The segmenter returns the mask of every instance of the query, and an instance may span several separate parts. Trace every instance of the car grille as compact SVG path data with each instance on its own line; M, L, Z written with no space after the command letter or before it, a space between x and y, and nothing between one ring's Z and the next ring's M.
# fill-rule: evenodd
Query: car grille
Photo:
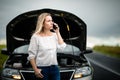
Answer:
M20 72L22 76L23 80L36 80L36 76L35 76L33 71L20 71ZM74 72L74 70L63 70L65 71L60 71L61 80L71 80Z
M73 76L74 70L68 70L64 71L60 71L61 80L71 80Z

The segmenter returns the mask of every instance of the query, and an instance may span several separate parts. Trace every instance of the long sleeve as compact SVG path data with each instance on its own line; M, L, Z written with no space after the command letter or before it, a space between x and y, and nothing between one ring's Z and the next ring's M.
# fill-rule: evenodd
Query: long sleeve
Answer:
M66 46L66 43L62 43L64 44L58 44L57 49L63 51Z
M35 59L36 65L39 66L47 66L54 65L58 65L57 58L57 54L56 53L57 49L63 50L65 48L66 44L65 43L59 44L56 36L53 34L52 36L42 37L37 35L33 35L31 38L30 44L28 50L28 55L29 53L28 60Z
M29 60L36 57L37 51L38 49L37 40L34 34L31 38L28 50L28 55L29 53L28 60Z
M60 34L59 35L61 40L62 40L60 44L59 42L59 38L56 34L57 45L57 49L63 51L63 50L66 46L66 44L63 40Z

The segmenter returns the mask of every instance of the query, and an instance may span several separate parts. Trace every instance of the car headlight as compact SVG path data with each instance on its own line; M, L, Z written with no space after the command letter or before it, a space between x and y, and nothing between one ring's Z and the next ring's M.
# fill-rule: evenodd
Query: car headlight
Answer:
M18 71L19 70L14 69L7 68L3 69L2 74L2 76L9 78L12 78L16 80L16 79L19 80L21 79L21 77Z
M92 72L92 71L90 67L83 67L81 68L77 68L74 75L74 79L79 78L86 77L84 76L89 76Z

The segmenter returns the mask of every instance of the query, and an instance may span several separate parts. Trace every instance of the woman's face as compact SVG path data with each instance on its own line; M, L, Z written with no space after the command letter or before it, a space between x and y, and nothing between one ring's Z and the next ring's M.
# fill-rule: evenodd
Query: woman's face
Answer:
M44 23L43 22L44 29L48 29L48 30L52 29L53 25L53 21L51 16L46 16Z

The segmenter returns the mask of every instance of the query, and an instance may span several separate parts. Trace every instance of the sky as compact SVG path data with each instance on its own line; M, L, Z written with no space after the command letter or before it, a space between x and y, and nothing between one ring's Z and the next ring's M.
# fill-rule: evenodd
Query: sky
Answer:
M80 18L86 23L87 27L87 46L89 47L93 47L93 46L98 44L99 45L105 44L108 45L120 45L120 0L0 0L0 44L5 43L6 37L6 25L14 18L20 14L30 11L35 10L46 8L48 8L62 10L70 12L74 14Z

